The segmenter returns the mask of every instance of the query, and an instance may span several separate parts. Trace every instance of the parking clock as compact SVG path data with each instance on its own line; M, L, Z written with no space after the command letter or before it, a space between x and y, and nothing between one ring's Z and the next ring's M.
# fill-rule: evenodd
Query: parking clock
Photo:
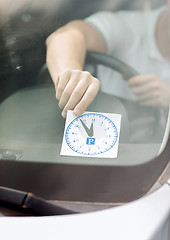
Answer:
M78 117L76 117L66 126L65 133L65 141L67 146L74 152L83 156L94 156L101 155L107 152L114 147L118 140L118 132L119 132L114 122L107 116L103 114L99 113L92 112L88 112Z

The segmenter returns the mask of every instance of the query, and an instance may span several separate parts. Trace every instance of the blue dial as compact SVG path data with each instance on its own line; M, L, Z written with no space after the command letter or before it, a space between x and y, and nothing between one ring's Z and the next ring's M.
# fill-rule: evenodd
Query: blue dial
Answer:
M117 141L118 137L118 132L116 127L114 123L107 117L101 114L97 113L85 113L79 117L75 118L68 126L66 130L65 137L67 145L74 151L82 155L96 155L104 153L108 151L114 146Z

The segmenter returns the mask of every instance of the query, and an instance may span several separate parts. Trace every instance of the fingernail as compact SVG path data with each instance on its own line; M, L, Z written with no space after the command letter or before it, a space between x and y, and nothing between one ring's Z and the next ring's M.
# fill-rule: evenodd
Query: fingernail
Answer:
M62 117L65 118L66 118L66 112L62 112Z
M74 115L79 116L81 115L81 111L79 109L75 109L73 112Z

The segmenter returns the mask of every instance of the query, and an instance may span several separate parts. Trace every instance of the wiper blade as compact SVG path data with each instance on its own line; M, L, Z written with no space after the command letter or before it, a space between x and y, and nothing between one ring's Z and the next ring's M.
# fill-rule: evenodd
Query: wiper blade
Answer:
M31 193L13 189L5 187L0 187L0 203L4 204L9 207L11 208L13 206L18 207L22 209L25 209L30 210L35 213L41 216L60 215L73 214L78 213L58 206L45 200L42 198L36 196Z

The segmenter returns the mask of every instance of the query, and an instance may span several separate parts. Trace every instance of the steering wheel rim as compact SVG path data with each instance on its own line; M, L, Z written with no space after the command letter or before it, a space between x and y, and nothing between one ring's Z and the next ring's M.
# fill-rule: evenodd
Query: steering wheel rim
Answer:
M91 63L100 64L107 67L111 68L116 71L123 75L126 81L127 80L139 74L137 71L130 66L124 62L117 58L104 53L95 52L91 51L88 51L86 57L86 62Z

